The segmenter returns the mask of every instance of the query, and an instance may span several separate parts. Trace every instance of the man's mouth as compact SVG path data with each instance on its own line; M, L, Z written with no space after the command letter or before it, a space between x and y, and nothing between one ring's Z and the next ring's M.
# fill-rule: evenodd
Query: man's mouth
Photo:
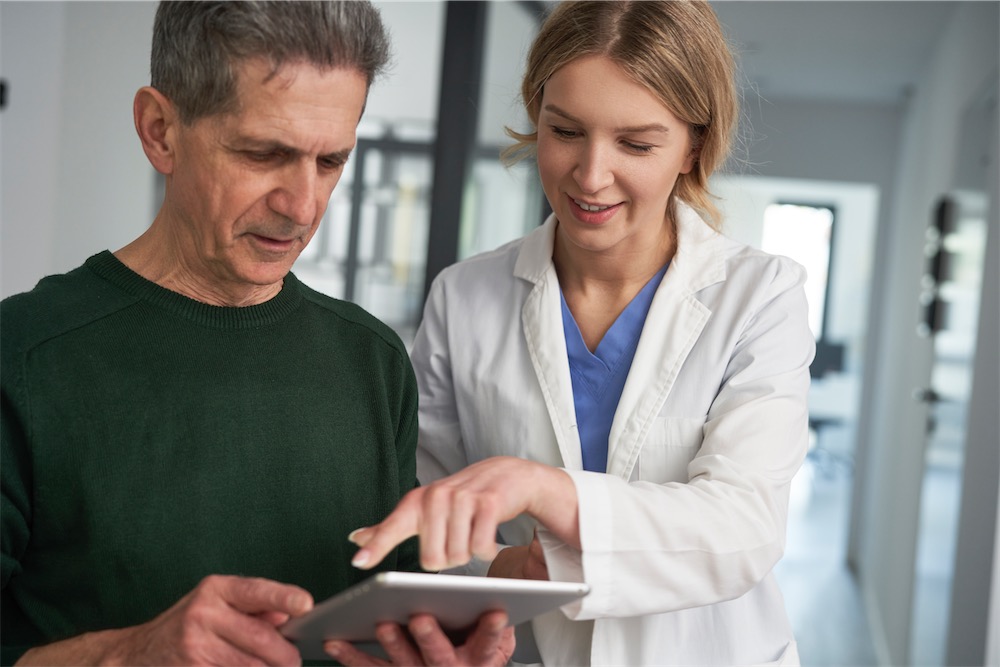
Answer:
M297 237L287 238L277 237L273 237L261 234L251 233L249 236L260 246L269 250L276 251L283 251L288 249L294 245Z

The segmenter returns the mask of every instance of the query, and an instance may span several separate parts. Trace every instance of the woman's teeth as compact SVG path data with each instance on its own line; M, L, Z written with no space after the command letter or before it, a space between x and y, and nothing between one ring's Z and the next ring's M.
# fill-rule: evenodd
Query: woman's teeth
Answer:
M587 211L594 212L601 211L611 207L610 206L590 205L584 202L579 201L574 199L574 202L581 208Z

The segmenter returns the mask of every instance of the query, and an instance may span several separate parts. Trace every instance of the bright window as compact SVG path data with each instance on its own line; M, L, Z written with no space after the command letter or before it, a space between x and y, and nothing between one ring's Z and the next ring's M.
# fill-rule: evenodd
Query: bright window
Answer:
M817 340L823 339L826 301L828 294L828 285L834 212L833 207L783 203L768 205L765 209L762 242L762 249L769 253L786 256L803 265L808 273L805 288L809 311L809 324Z

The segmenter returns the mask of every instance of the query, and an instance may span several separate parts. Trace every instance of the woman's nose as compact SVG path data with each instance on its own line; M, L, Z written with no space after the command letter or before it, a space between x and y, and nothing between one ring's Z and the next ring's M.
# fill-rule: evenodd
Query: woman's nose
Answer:
M575 180L584 193L596 193L614 183L614 176L611 158L604 147L591 142L583 147L573 174Z

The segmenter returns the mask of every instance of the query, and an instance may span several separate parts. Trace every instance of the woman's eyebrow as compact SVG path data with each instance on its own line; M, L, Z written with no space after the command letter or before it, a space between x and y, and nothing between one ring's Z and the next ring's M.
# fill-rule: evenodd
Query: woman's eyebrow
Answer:
M615 132L620 133L633 133L656 132L669 133L671 129L659 123L652 123L646 125L615 128Z
M614 128L614 132L627 134L631 133L656 132L669 133L671 129L659 123L651 123L643 125L622 127ZM552 104L546 104L543 110L562 117L574 123L583 124L579 119L568 113L556 105Z

